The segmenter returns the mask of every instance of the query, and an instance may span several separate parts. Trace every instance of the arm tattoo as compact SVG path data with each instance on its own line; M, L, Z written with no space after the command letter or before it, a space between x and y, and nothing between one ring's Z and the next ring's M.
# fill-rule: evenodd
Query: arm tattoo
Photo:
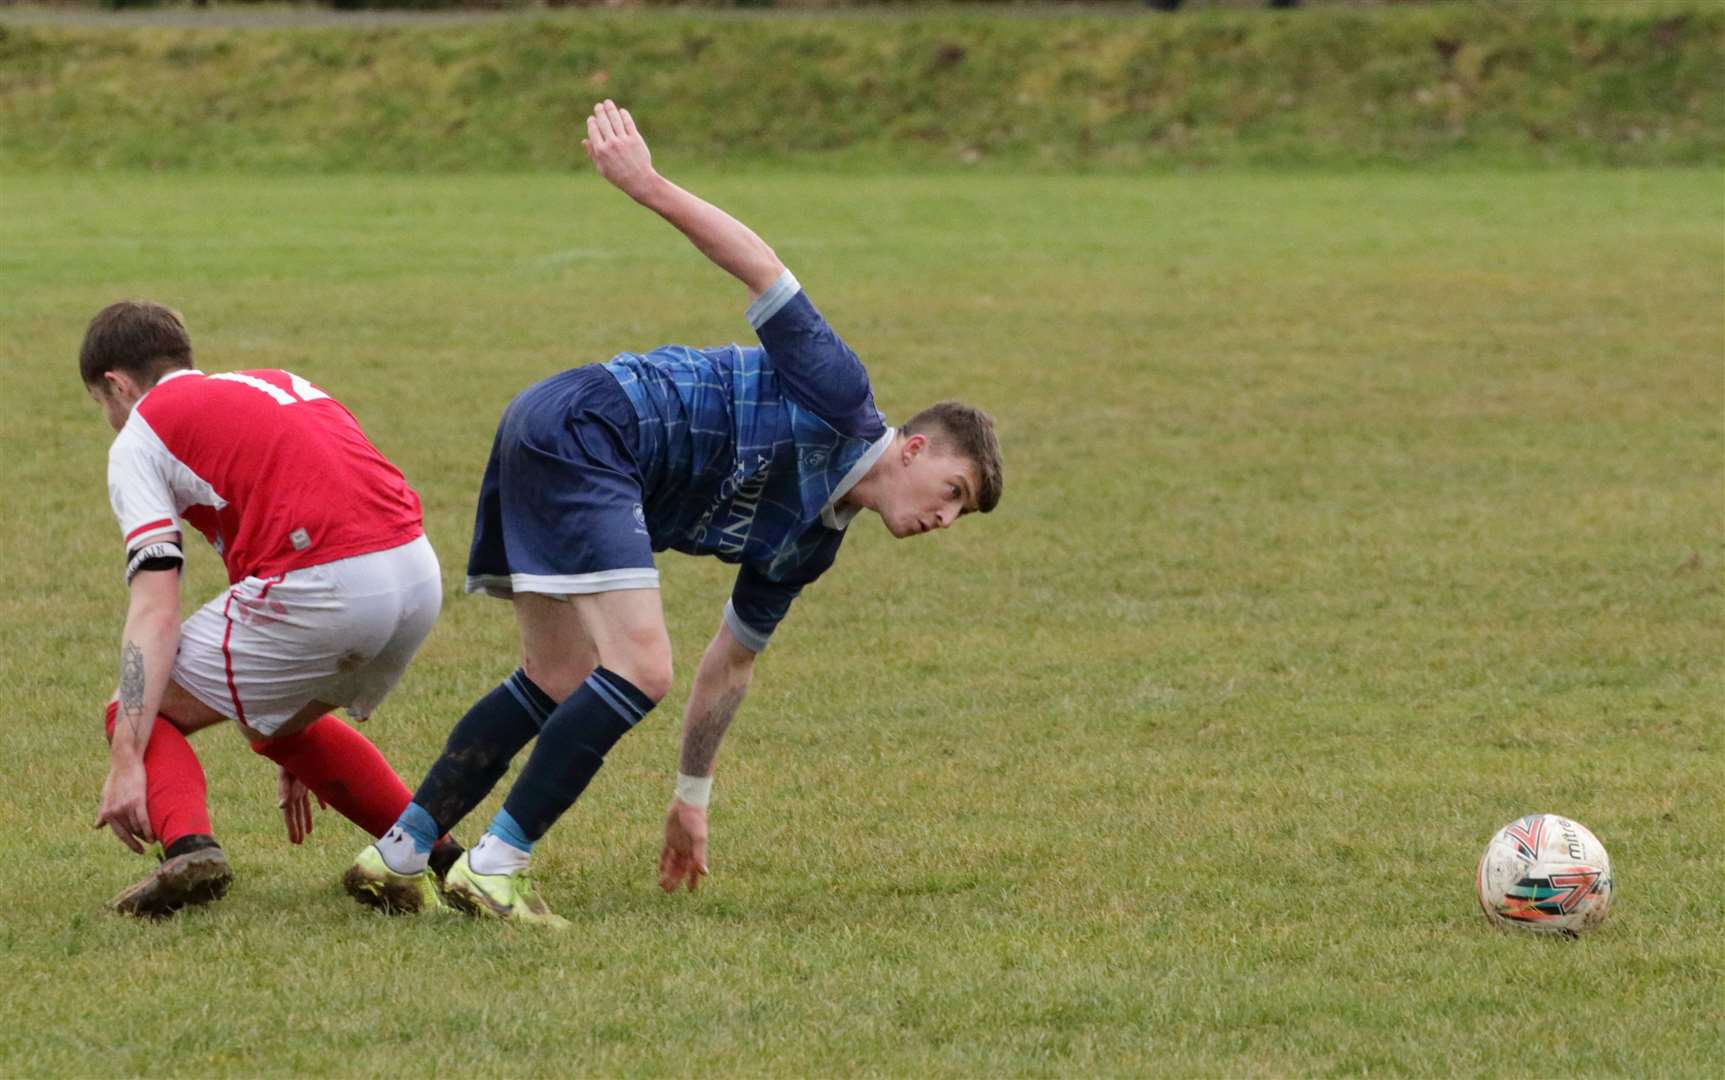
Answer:
M692 714L684 729L679 768L682 773L689 776L710 776L719 745L735 716L745 695L746 687L734 687L723 692L708 710L697 716Z
M142 650L134 642L127 640L123 646L120 691L121 709L131 730L141 734L142 728L146 677Z

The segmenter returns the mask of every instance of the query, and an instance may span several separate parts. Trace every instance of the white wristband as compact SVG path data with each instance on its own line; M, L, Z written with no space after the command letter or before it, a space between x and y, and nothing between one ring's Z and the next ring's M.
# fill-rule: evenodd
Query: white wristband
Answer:
M711 789L713 781L712 777L694 777L678 772L676 781L675 797L685 804L698 809L706 809L709 805Z

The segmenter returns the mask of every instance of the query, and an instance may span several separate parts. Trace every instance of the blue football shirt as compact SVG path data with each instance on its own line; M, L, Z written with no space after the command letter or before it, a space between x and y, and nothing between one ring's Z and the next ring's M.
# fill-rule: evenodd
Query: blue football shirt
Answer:
M714 556L741 566L724 618L734 635L746 646L759 652L802 588L832 565L852 515L835 505L883 454L894 434L875 405L865 367L827 323L788 270L747 309L762 347L729 346L707 349L668 345L644 354L622 353L604 365L623 387L639 419L638 463L643 477L645 522L655 549Z

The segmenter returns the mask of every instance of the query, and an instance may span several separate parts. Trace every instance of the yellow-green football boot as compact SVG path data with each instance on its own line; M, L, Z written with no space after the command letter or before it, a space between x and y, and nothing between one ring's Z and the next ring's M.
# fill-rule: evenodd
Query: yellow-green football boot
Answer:
M451 906L468 914L523 924L565 929L569 926L568 921L552 912L539 895L527 871L521 870L508 874L482 875L473 871L469 863L469 853L463 853L450 869L445 877L445 892Z
M343 877L344 888L357 902L389 914L414 914L445 908L435 877L429 867L411 875L397 873L387 865L375 844L364 847Z

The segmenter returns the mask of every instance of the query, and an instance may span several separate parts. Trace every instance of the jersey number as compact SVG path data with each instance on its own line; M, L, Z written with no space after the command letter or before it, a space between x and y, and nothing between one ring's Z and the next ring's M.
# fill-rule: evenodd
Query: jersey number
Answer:
M222 373L209 376L209 378L236 382L266 393L282 406L328 398L328 394L320 390L298 375L287 373L292 389L292 394L264 380L242 373Z

